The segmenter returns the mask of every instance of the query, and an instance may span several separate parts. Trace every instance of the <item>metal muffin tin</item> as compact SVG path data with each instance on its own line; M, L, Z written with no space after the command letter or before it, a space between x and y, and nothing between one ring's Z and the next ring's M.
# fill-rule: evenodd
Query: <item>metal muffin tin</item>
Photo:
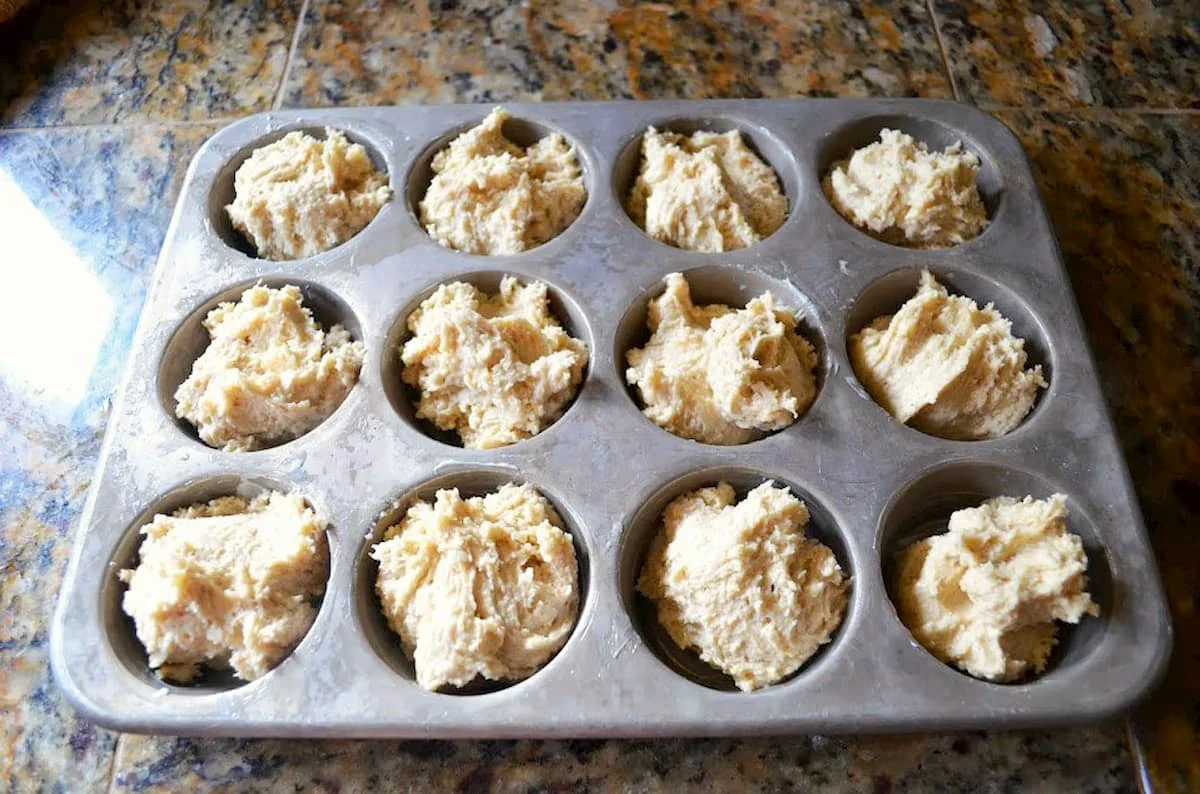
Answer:
M1165 666L1172 634L1158 575L1052 231L1021 146L999 122L968 106L934 100L798 100L510 104L509 135L523 145L554 129L576 146L589 195L583 213L563 235L522 255L482 257L445 250L430 240L413 215L436 151L491 110L484 106L399 107L277 112L241 120L216 134L194 158L171 223L111 418L52 629L52 670L68 698L86 718L119 730L178 734L375 737L652 736L1017 727L1094 720L1126 708L1148 690ZM520 683L451 694L425 692L378 611L368 546L411 500L448 486L480 494L510 480L531 482L556 505L579 550L581 609L573 635L544 669ZM123 612L116 570L135 561L139 529L155 513L231 492L252 493L265 487L298 490L329 519L329 583L314 625L293 653L268 675L250 684L213 676L192 687L169 686L155 678ZM728 479L743 492L767 478L788 484L813 511L809 531L832 547L852 580L849 608L831 643L788 681L751 693L732 691L729 680L667 642L633 583L665 502L686 490ZM903 544L943 527L951 510L1000 494L1045 496L1057 490L1069 495L1070 529L1083 537L1100 617L1062 628L1050 670L1026 684L999 685L976 680L939 662L916 643L898 619L885 583L889 563ZM394 358L407 312L439 283L464 278L493 287L504 273L549 283L556 313L591 352L585 382L565 416L531 440L494 451L464 450L416 422ZM768 288L803 314L802 330L820 351L819 394L809 411L791 427L748 445L718 448L677 438L644 419L622 377L624 350L645 339L645 306L672 270L687 273L697 300L741 304ZM271 449L234 455L209 448L173 416L172 393L208 340L199 322L210 307L258 280L300 284L322 323L342 322L367 346L360 381L334 415L303 438ZM1021 427L999 440L950 442L903 427L869 399L854 377L845 351L848 335L910 297L925 266L954 291L997 304L1051 383ZM252 150L294 129L318 130L341 128L386 168L396 195L370 225L348 243L310 259L275 262L249 257L224 216L235 169ZM787 222L758 245L725 254L688 253L650 239L628 219L619 201L636 173L639 135L650 125L681 130L738 128L777 172L791 204ZM827 203L819 183L830 164L870 141L887 125L939 147L960 139L983 159L979 181L992 221L983 235L954 249L924 252L885 245L851 227Z

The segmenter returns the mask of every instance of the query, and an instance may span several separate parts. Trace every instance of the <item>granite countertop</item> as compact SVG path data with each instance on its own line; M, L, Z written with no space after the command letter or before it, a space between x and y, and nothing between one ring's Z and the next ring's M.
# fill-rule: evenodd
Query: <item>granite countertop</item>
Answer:
M1200 790L1200 581L1194 525L1200 513L1200 27L1192 2L906 2L902 0L655 3L443 0L410 3L269 0L244 4L178 0L77 0L39 4L0 30L0 225L9 248L6 285L10 299L0 326L0 789L81 791L137 789L361 791L390 786L517 791L614 789L777 790L1131 790L1140 784L1161 791ZM819 95L939 97L974 103L1010 126L1025 143L1050 210L1159 559L1176 621L1177 645L1167 680L1132 720L1050 731L852 738L795 737L740 740L408 742L212 740L119 735L80 721L58 695L47 667L47 628L79 513L97 459L108 410L178 189L191 156L209 135L237 117L274 108L422 102Z

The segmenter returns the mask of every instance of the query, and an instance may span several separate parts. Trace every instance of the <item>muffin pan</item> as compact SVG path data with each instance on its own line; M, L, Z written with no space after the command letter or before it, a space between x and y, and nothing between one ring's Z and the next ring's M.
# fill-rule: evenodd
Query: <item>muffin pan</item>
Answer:
M441 249L424 233L414 214L435 148L487 115L489 106L398 107L269 113L238 121L208 140L189 167L114 407L53 624L50 654L56 681L85 718L124 731L198 735L388 737L650 736L1018 727L1095 720L1127 708L1153 685L1167 661L1172 633L1158 575L1050 225L1021 147L1003 125L971 107L937 100L814 100L510 104L512 134L522 143L556 130L577 147L589 197L579 218L559 237L522 255L481 257ZM579 621L566 645L540 672L516 684L433 694L416 685L411 665L379 614L367 548L404 504L444 486L481 494L508 480L531 482L554 503L577 544L581 590ZM810 532L832 546L852 580L847 615L831 642L791 679L752 693L729 691L727 680L666 643L634 585L659 510L675 494L722 479L745 491L767 478L790 485L814 510ZM156 679L120 605L123 588L115 573L136 560L139 528L154 514L231 492L252 494L264 488L296 489L330 521L328 588L307 637L276 669L252 683L214 674L189 687ZM1060 629L1060 644L1045 675L1021 684L1001 685L976 680L939 662L914 641L897 617L885 582L893 554L905 543L943 528L951 510L999 494L1045 496L1056 490L1069 495L1069 528L1085 539L1092 588L1104 614ZM534 438L496 451L466 450L415 419L395 362L406 313L437 284L461 278L493 286L504 273L549 283L554 310L591 353L585 381L565 415ZM645 304L672 270L692 276L697 299L741 305L767 287L802 314L801 330L821 354L818 397L795 425L740 447L709 446L675 437L644 419L622 377L624 351L644 339ZM359 382L333 416L295 441L247 454L209 449L173 417L173 391L203 347L202 313L259 280L301 285L319 321L344 323L368 349ZM982 304L994 300L1051 382L1024 423L1004 438L974 442L945 441L902 426L875 404L855 380L846 353L847 336L912 295L920 267ZM687 253L649 238L629 220L619 201L638 164L634 142L648 125L687 130L738 128L778 174L791 208L781 230L754 246L724 254ZM319 130L341 128L388 172L395 195L368 227L345 244L310 259L276 262L251 257L223 214L236 168L252 150L294 129ZM886 127L900 128L938 148L958 139L981 156L980 185L992 222L982 235L956 248L919 252L882 243L848 225L828 204L819 185L826 168Z

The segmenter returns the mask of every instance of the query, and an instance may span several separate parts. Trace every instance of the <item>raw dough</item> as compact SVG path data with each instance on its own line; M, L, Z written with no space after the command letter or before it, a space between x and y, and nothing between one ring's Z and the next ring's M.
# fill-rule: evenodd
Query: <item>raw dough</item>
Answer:
M324 141L300 131L290 132L278 141L255 150L235 173L235 200L225 208L234 227L255 245L259 255L272 260L295 259L317 255L350 239L368 224L392 195L386 174L376 171L363 145L350 143L339 130L327 129Z
M324 333L302 302L301 289L291 284L278 289L257 285L246 290L238 302L224 302L209 312L203 323L212 338L207 349L194 363L190 376L175 390L176 415L194 424L204 442L227 451L247 451L286 442L306 433L334 412L356 382L365 352L362 342L352 341L343 326L335 325Z
M573 542L550 503L529 484L506 484L487 496L462 499L457 489L437 491L434 503L419 502L410 508L401 522L389 528L370 554L380 564L376 587L386 619L415 661L417 681L427 689L466 685L478 676L492 680L520 680L535 673L564 645L574 625L578 609L578 570Z
M545 136L525 151L508 140L501 129L510 116L504 109L496 108L479 125L457 137L431 161L434 177L419 207L421 222L431 237L442 246L472 254L515 254L533 248L561 234L579 215L587 197L576 152L558 133Z
M652 335L645 347L628 351L626 379L639 390L647 417L676 435L712 444L728 445L745 443L792 424L811 405L816 393L814 370L819 360L813 346L795 332L796 318L790 309L778 306L769 292L750 301L745 308L736 310L724 305L697 306L692 303L689 286L683 276L674 272L666 277L666 291L648 306L648 324Z
M1039 366L1025 370L1024 340L1012 336L1010 323L989 304L982 309L969 298L950 295L931 273L923 270L918 292L893 315L881 316L850 339L850 354L854 372L874 399L898 420L931 435L958 440L979 440L999 437L1016 428L1031 410L1039 389L1047 386Z
M442 285L412 313L407 324L413 336L401 347L402 380L421 391L415 414L444 430L454 430L468 448L490 449L532 437L558 418L575 394L589 355L583 343L569 336L549 310L546 284L537 282L522 286L514 277L504 277L498 294L490 297L471 284L459 282Z
M137 567L120 571L119 578L129 586L122 600L122 610L134 620L137 636L147 651L150 665L165 679L187 683L203 664L211 669L231 668L242 680L256 680L278 664L305 635L316 617L316 600L324 594L328 563L324 520L318 517L301 496L271 491L249 501L232 495L188 507L169 515L159 514L143 530Z
M689 136L671 132L661 132L652 127L643 134L640 171L626 202L627 213L648 235L678 248L708 252L720 252L743 248L764 239L778 229L787 217L788 204L773 170L749 149L737 129L722 133L698 131Z
M803 534L810 517L807 507L787 489L767 480L736 504L734 487L724 483L685 494L669 504L662 515L663 525L652 543L637 588L656 604L659 622L679 647L695 649L704 661L731 676L740 690L749 691L775 683L801 667L832 635L841 622L847 605L849 581L829 548Z
M950 516L948 532L914 543L902 553L898 578L899 614L916 639L937 657L977 677L995 681L1012 681L1031 673L1041 673L1056 642L1056 619L1077 624L1084 615L1099 615L1099 609L1087 593L1086 558L1080 538L1066 530L1067 511L1063 494L1044 499L1002 497L986 501L977 508L958 510Z
M898 130L882 129L879 141L854 152L849 159L835 164L824 182L825 193L836 210L850 222L888 243L916 248L944 248L959 244L980 234L989 222L976 185L979 157L964 150L958 141L943 152L929 152L925 144Z

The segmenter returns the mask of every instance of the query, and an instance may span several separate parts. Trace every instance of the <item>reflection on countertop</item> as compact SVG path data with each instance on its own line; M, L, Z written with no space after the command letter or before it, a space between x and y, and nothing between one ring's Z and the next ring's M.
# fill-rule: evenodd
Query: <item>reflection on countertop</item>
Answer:
M1200 787L1200 745L1197 741L1200 577L1191 527L1200 511L1200 171L1200 23L1185 2L1133 5L1000 2L983 9L936 1L722 3L446 2L405 5L288 0L220 10L201 0L78 0L34 7L0 30L0 221L15 249L8 268L11 302L0 323L0 705L0 789L115 789L360 790L403 778L433 788L586 790L592 788L772 790L820 786L833 790L961 790L970 788L1122 791L1151 780L1161 792ZM1028 151L1050 210L1178 622L1176 655L1168 680L1131 725L1142 768L1130 764L1122 723L1050 731L876 738L545 742L301 742L121 736L79 720L57 693L46 665L49 618L140 308L188 161L206 137L234 118L272 108L418 102L807 95L958 97L992 111L1018 134Z

